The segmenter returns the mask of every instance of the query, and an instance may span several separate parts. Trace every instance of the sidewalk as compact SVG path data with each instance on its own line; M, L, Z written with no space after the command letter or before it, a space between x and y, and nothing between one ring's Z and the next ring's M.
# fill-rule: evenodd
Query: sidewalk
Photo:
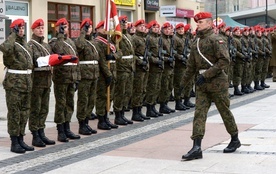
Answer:
M79 140L62 143L44 148L35 148L35 151L20 155L10 152L10 141L6 132L6 108L4 98L4 91L2 87L0 89L1 100L2 100L0 123L0 173L61 173L65 173L122 174L129 173L134 174L138 173L149 174L169 174L186 173L190 174L201 173L206 173L211 174L215 173L248 174L256 173L269 174L275 173L276 155L276 107L274 107L276 92L276 83L272 83L271 79L267 79L267 84L271 85L270 88L239 97L234 96L231 100L231 109L235 117L240 133L239 135L242 145L235 153L229 154L221 153L230 141L230 137L226 131L221 118L213 104L211 107L208 116L205 136L202 142L203 154L203 159L188 161L182 161L180 157L191 149L192 145L192 141L190 137L192 129L192 121L194 109L182 112L178 112L141 123L137 123L123 127L122 125L118 130L104 131L98 130L98 134L90 136L84 136ZM49 137L56 140L56 128L53 122L54 102L54 98L52 94L50 112L47 121L47 127L46 132ZM77 133L78 126L74 114L72 127L73 131ZM31 136L28 130L27 137L27 143L31 145ZM96 128L97 121L90 121L91 128ZM131 112L127 112L127 117L130 118ZM172 108L175 104L171 102L169 104ZM110 115L111 121L114 119L114 115Z

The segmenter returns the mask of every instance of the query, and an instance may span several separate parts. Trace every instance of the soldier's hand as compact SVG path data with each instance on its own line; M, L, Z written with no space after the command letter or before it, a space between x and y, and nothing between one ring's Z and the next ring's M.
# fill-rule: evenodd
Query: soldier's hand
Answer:
M76 56L72 56L71 59L71 61L76 61L78 58Z
M74 88L76 92L78 89L79 81L76 81L74 84Z
M64 25L60 25L59 28L59 33L64 34Z
M13 29L13 32L17 34L19 33L19 29L18 25L15 25Z
M84 31L87 32L88 32L90 25L87 21L84 27Z
M110 77L106 77L105 82L107 86L107 87L111 85L112 80L112 76L108 76Z
M203 75L201 74L200 74L196 82L196 85L200 86L201 85L205 83L205 79Z
M163 65L163 61L162 60L158 60L157 62L158 66L162 66Z
M111 60L115 60L115 57L113 55L109 54L110 55L106 55L106 59L107 61Z
M144 61L139 65L146 66L148 64L146 63L148 62Z
M168 62L173 63L174 59L175 58L169 57L168 60Z

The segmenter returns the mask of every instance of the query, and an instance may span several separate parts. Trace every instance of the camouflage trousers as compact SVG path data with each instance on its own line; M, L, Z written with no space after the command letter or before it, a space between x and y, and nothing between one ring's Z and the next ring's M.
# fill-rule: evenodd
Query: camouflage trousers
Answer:
M243 74L242 72L243 76L242 74L241 84L242 86L246 86L249 78L250 77L250 73L253 73L251 72L252 70L251 63L247 62L246 61L243 65Z
M233 66L233 84L234 86L238 86L242 83L241 82L243 76L243 72L244 62L241 60L239 59L238 58Z
M233 82L233 64L234 64L231 60L228 70L228 74L227 72L229 84L231 83L232 80Z
M132 103L132 107L138 107L142 106L142 104L144 96L144 88L145 84L147 81L146 76L146 72L142 70L138 70L134 73L133 86Z
M74 84L72 83L63 83L65 84L54 83L54 93L56 102L55 105L55 111L54 122L57 124L61 124L65 122L70 122L71 120L72 115L74 111L74 97L75 91Z
M262 70L263 62L264 59L260 57L256 60L255 70L254 75L255 73L254 77L254 81L260 81L261 79L261 74Z
M105 78L103 74L100 73L97 84L96 103L96 115L100 116L104 116L107 112L107 88L108 88L105 82ZM114 77L110 86L109 93L110 91L110 97L109 95L110 100L109 100L111 104L114 94L114 90L116 82L116 80L114 76L112 77Z
M261 80L264 81L265 81L265 80L267 76L269 63L270 61L270 57L266 57L263 61L263 64L261 74Z
M157 100L161 103L164 103L168 101L170 96L173 89L173 78L174 76L173 69L169 67L168 67L166 68L165 68L162 74L161 81L161 87L159 95L159 99Z
M126 101L129 101L129 97L127 91L127 89L131 88L133 84L129 83L129 79L131 79L132 74L131 72L127 72L117 71L117 78L115 86L114 94L114 98L113 105L114 111L119 111L123 110L123 107L126 107ZM128 100L126 99L127 97L128 99Z
M146 96L147 85L148 83L149 71L147 71L145 75L145 81L143 85L143 102L145 100Z
M191 137L192 139L203 138L205 133L205 129L208 111L211 105L212 101L214 102L221 116L225 126L228 133L232 136L238 133L238 131L236 123L233 115L229 108L230 104L228 89L224 89L219 92L203 92L197 88L196 97L196 106L194 115L193 126L193 133Z
M15 90L5 90L6 94L6 103L8 112L7 115L7 120L8 118L7 124L8 128L8 132L10 136L14 136L25 135L25 130L28 119L29 118L31 101L31 92L19 92Z
M185 67L183 66L184 67L175 68L174 71L173 83L174 91L174 96L175 100L179 100L181 99L181 95L183 90L183 79L185 71Z
M157 99L160 92L161 86L161 82L162 72L151 72L151 70L149 70L149 74L146 93L146 101L145 99L146 104L154 105L155 104Z
M32 88L31 97L31 108L29 120L29 130L32 131L36 131L40 129L43 129L47 126L45 124L49 110L49 105L50 93L51 89L49 88Z
M76 116L79 122L80 121L85 120L86 117L90 117L94 106L96 91L97 79L94 80L90 79L83 79L79 82L78 87L78 93L77 108L77 112ZM91 107L92 105L93 107Z
M134 74L135 73L131 72L130 76L127 80L128 88L126 88L125 100L123 106L123 108L128 108L128 106L131 100L132 96L133 84Z

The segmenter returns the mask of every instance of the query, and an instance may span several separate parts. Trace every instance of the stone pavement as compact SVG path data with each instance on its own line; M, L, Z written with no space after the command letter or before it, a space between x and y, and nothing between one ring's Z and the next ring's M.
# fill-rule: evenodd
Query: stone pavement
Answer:
M55 145L44 148L35 148L35 151L26 153L22 155L10 152L10 141L8 137L6 125L6 116L5 95L2 85L0 88L0 100L2 104L0 111L0 173L50 173L68 173L117 174L137 173L150 174L187 174L206 173L211 174L215 173L230 174L256 174L260 173L265 174L275 173L276 169L276 107L274 107L276 92L276 83L272 83L271 79L267 79L267 84L271 85L271 87L262 91L258 91L244 96L231 98L231 109L235 117L239 130L239 135L242 145L235 153L229 154L222 153L222 151L227 145L231 138L226 131L221 118L213 104L211 107L208 116L205 136L202 142L203 154L203 159L188 161L182 161L180 157L192 148L192 140L190 139L194 109L182 112L178 112L153 119L140 123L136 122L132 125L122 126L115 130L107 131L98 130L97 134L90 136L84 136L79 140L71 141L67 143L58 143ZM49 137L56 140L56 129L53 121L54 105L54 97L51 93L51 103L46 132ZM77 133L78 125L75 115L73 115L72 121L72 130ZM31 135L27 128L26 142L31 145ZM92 128L96 128L97 120L88 122ZM110 115L111 122L114 120L114 115ZM127 112L127 117L130 118L131 112ZM168 104L173 107L175 103L171 102Z

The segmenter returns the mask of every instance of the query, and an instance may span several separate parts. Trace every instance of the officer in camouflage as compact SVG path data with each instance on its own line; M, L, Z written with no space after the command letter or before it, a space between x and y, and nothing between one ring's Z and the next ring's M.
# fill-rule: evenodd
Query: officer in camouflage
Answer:
M92 23L91 19L87 18L82 21L81 26L81 32L80 36L75 43L79 57L80 70L81 74L81 79L78 84L78 90L77 113L76 115L79 122L79 134L85 135L89 135L97 133L97 131L92 129L89 125L89 117L92 112L93 108L89 107L94 104L94 99L96 95L96 90L97 80L99 76L98 52L92 39Z
M119 46L123 54L121 58L120 56L116 61L116 68L117 72L116 73L117 77L115 86L113 107L115 112L115 124L120 125L134 124L133 123L132 121L127 119L124 115L124 110L128 105L128 101L129 99L127 95L127 89L132 87L132 84L128 82L131 78L133 71L134 62L133 55L134 53L132 45L132 40L131 36L127 33L127 16L120 16L119 19L122 31L122 39L119 44Z
M32 72L33 64L32 51L25 41L25 23L23 19L16 19L10 24L11 33L5 41L0 45L0 49L3 53L3 63L6 68L6 73L4 79L3 84L6 94L6 103L8 112L7 115L8 123L7 121L8 130L11 140L11 151L17 153L25 153L25 151L32 151L35 149L33 147L29 146L25 143L23 138L25 135L25 129L30 113L31 98L32 82Z
M54 93L56 101L55 108L55 115L54 120L57 125L58 135L58 141L63 142L68 142L68 138L71 139L80 139L80 135L75 135L70 129L70 123L72 115L74 111L74 97L76 84L79 79L80 81L80 70L78 64L69 62L65 64L53 67L53 71ZM68 36L68 22L65 18L61 18L56 22L55 27L56 25L57 36L51 39L49 43L52 49L53 53L63 55L70 55L77 56L76 47L74 43Z
M262 68L261 77L261 84L260 86L264 88L265 90L265 88L269 88L270 86L265 83L265 80L267 76L268 72L268 68L270 60L272 56L272 51L271 44L270 42L268 32L269 34L269 29L267 28L268 29L264 29L263 36L264 41L263 42L266 52L266 54L265 54Z
M51 48L48 44L44 42L44 22L42 19L38 19L32 24L31 28L33 32L32 37L28 44L32 50L33 56L34 71L33 72L33 84L31 100L31 111L29 121L29 128L32 133L33 137L32 144L34 146L40 147L44 147L47 145L51 145L55 144L55 141L48 139L45 135L44 128L45 130L45 121L46 121L49 109L49 103L52 80L51 66L38 67L37 59L43 57L51 55Z
M231 153L241 146L241 144L238 138L238 129L233 115L229 108L230 102L228 95L228 78L225 72L224 72L230 62L229 53L225 41L220 37L215 34L212 28L212 14L208 12L200 12L194 16L194 19L197 24L198 30L197 35L197 39L193 44L191 50L191 54L187 62L187 68L184 77L184 82L190 81L193 75L199 73L196 83L196 106L193 123L193 133L191 137L194 142L192 149L186 154L182 156L182 159L189 160L202 158L201 141L203 139L205 132L205 126L207 117L207 113L213 100L222 118L228 132L232 137L229 145L224 149L223 153Z

